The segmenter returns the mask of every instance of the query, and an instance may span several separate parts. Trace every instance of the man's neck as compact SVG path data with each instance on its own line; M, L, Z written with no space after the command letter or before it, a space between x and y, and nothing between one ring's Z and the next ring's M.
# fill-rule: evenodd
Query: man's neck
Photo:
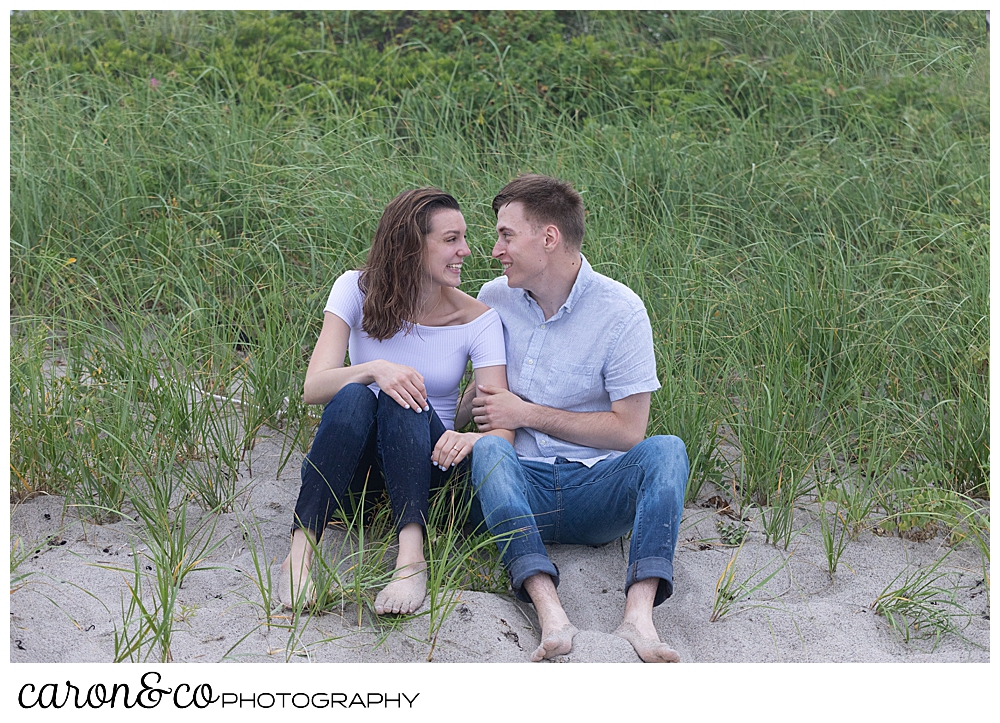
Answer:
M578 251L558 263L552 264L540 282L531 289L525 289L540 307L546 320L554 316L567 300L572 290L582 266L582 255Z

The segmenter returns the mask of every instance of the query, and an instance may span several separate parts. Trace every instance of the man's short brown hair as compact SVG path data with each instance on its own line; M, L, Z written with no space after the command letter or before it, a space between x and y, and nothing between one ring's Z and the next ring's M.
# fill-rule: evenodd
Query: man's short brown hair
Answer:
M579 193L573 189L571 185L563 181L543 175L529 174L520 176L507 184L495 197L492 204L493 212L498 213L503 206L513 202L521 202L526 218L534 224L553 224L558 227L567 244L577 249L581 248L585 230L583 201Z

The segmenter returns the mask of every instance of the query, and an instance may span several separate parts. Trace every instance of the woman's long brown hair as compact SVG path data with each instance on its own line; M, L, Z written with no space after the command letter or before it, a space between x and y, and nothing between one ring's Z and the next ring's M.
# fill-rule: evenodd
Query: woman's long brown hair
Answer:
M362 328L369 336L381 341L392 337L402 329L407 334L413 327L413 320L416 316L421 284L424 240L429 231L432 214L441 209L460 210L458 202L450 195L436 188L420 188L401 193L387 205L380 219L365 263L361 271L359 286L364 296Z

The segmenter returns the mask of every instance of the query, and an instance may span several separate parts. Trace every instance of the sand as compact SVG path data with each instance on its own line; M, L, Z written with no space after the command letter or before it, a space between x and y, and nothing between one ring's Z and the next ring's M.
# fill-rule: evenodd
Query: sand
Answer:
M806 505L796 514L796 531L787 550L768 544L754 522L741 549L720 544L717 509L696 504L686 507L675 562L675 594L653 612L659 635L679 652L683 663L794 662L990 662L989 591L980 554L967 542L950 549L941 535L921 543L864 531L846 547L835 575L828 574L815 505ZM249 548L239 521L257 518L268 562L274 571L287 550L289 523L298 491L301 454L295 453L279 475L280 439L263 439L254 450L253 476L243 472L247 490L234 511L219 516L212 539L219 544L187 578L177 600L171 650L174 662L233 662L414 663L427 661L429 621L427 614L405 621L378 621L366 611L358 628L358 609L351 604L334 613L297 619L276 609L271 627L266 626ZM122 629L122 604L127 605L129 576L113 568L132 569L134 554L145 555L136 524L124 520L101 525L79 519L60 496L40 496L11 506L10 536L29 546L43 541L39 551L19 565L10 596L10 662L15 663L107 663L115 658L115 634ZM560 595L571 621L579 628L572 652L547 663L641 663L629 644L612 634L622 621L627 543L620 539L600 547L550 546L550 555L561 571ZM438 633L433 663L525 663L539 641L539 628L532 607L505 595L465 591ZM951 586L968 617L961 620L960 634L926 639L917 630L907 645L870 606L896 578L932 564L952 550L939 569L949 574L937 584ZM716 584L736 553L734 581L759 580L776 570L769 581L711 623Z

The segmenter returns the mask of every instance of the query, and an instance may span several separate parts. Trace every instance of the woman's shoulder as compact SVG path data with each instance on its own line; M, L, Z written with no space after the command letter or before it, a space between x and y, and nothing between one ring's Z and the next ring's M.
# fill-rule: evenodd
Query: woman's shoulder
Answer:
M363 300L363 295L359 286L360 271L350 270L340 275L335 281L331 289L324 311L336 314L352 326L359 322Z
M492 311L489 306L475 298L458 289L454 289L453 302L459 313L458 315L460 319L459 324L468 324L481 318L485 320L485 315Z
M343 294L352 293L356 293L360 291L360 286L361 270L352 269L344 272L335 279L332 289L334 293L339 293Z

